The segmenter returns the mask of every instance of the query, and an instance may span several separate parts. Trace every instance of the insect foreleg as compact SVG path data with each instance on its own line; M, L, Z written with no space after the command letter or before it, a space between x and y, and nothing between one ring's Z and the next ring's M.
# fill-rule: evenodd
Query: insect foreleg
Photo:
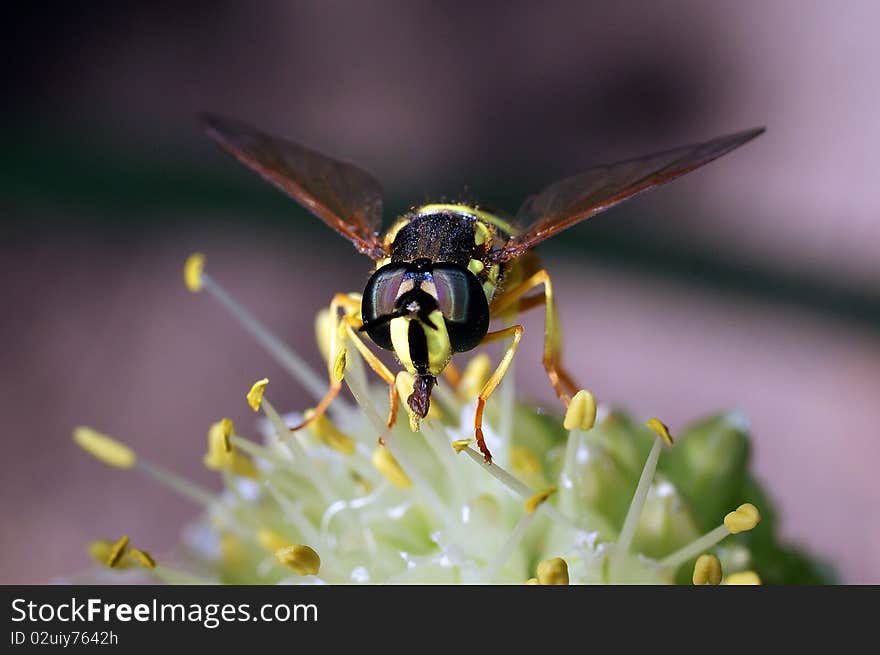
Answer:
M360 337L358 331L362 324L362 320L358 316L346 315L343 319L348 339L352 342L371 369L389 385L390 406L387 425L390 429L396 421L398 403L398 390L396 382L396 377L369 348Z
M478 395L474 423L475 435L478 447L488 463L492 461L491 454L485 443L482 427L482 418L486 401L493 392L505 374L511 362L521 340L523 329L519 324L504 329L487 333L483 339L481 345L511 336L514 338L506 351L497 368L489 378Z
M330 324L325 336L328 346L327 358L330 386L327 392L317 405L300 424L290 428L291 433L303 429L325 414L330 404L340 391L344 374L345 359L344 342L346 336L344 319L340 319L339 312L341 308L345 311L344 316L358 315L360 311L360 300L355 294L336 294L331 301L329 308Z

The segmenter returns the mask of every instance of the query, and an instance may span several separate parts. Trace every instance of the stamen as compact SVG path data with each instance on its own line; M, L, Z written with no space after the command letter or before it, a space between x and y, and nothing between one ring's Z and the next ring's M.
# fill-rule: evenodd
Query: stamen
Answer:
M206 273L200 270L198 278L201 282L201 287L205 290L227 310L239 323L279 364L308 390L317 401L324 397L325 385L320 376L293 351L288 347L266 327L236 301L217 283Z
M398 462L411 480L416 491L447 523L455 525L454 519L446 506L441 500L434 489L411 463L402 451L398 450L384 421L379 415L371 400L363 377L355 375L345 377L346 383L356 401L376 431L385 442L385 446ZM355 368L361 365L361 358L354 358Z
M133 468L197 503L206 506L214 505L214 495L210 492L165 469L146 461L137 459L133 450L116 440L89 428L81 427L74 430L74 439L80 447L100 461L108 465L124 469Z
M717 585L721 583L722 575L722 570L720 560L713 554L707 553L700 556L695 562L692 580L694 585Z
M247 402L254 412L258 412L262 401L265 389L269 382L268 378L262 378L253 384L246 396Z
M462 439L458 440L454 440L451 444L456 453L460 453L464 450L468 448L471 443L473 443L473 439Z
M88 552L90 556L94 560L100 564L106 566L115 543L105 539L99 539L91 542L88 547ZM121 569L129 568L132 564L125 559L121 559L114 568Z
M324 361L329 363L331 343L336 330L336 321L329 308L325 307L316 314L315 323L314 322L317 345Z
M203 458L204 465L211 470L220 471L229 471L237 475L253 479L259 478L260 474L252 461L233 448L230 439L235 427L230 419L223 419L211 425L208 434L208 451Z
M536 515L533 511L528 511L521 516L508 538L498 553L493 559L484 576L485 581L490 583L494 580L497 573L509 559L514 550L519 544L529 527L535 519Z
M388 480L395 486L399 488L410 488L413 483L387 448L379 446L373 453L371 460L376 469Z
M730 534L734 533L728 525L728 523L739 532L750 530L760 521L760 514L754 505L748 503L742 505L725 516L724 523L717 527L660 561L660 566L674 568L714 546Z
M216 496L211 492L167 470L149 462L141 460L137 464L137 470L183 496L197 503L206 507L214 506L216 502Z
M129 543L129 536L124 535L111 546L105 561L106 566L113 568L118 564L126 550Z
M135 548L130 548L128 551L128 555L137 563L144 568L152 569L156 569L156 563L153 557L146 551Z
M620 554L629 552L647 497L655 472L661 448L663 443L672 443L670 438L667 442L668 432L663 425L666 437L655 429L656 424L660 422L653 418L648 425L657 435L645 463L635 492L622 527L617 543L617 549Z
M347 350L344 346L339 349L333 365L332 372L333 379L338 382L343 380L345 375L345 371L347 367Z
M316 575L320 568L321 561L317 553L310 546L299 544L284 547L276 551L275 556L280 562L290 568L297 574L302 576L311 575Z
M470 448L466 443L457 452L463 452L471 459L510 490L527 500L535 495L534 491L515 477L494 462L486 463L483 455ZM563 514L554 507L545 503L538 506L538 510L542 511L550 518L555 521L577 530L585 529L574 520Z
M586 431L591 429L595 423L597 408L596 400L590 391L582 389L573 396L567 409L564 420L563 425L566 430L570 430L578 429Z
M727 585L761 585L762 582L758 574L753 571L749 570L730 574L724 578L722 584Z
M669 446L673 446L673 439L666 425L656 418L653 418L648 421L646 425Z
M187 258L184 268L184 279L186 287L194 293L202 291L202 277L205 261L205 256L201 253L193 253Z
M557 487L553 486L530 497L525 503L525 509L527 513L534 513L538 507L557 491Z
M297 470L307 478L320 493L324 501L329 502L335 495L323 476L313 467L308 465L308 456L300 443L295 436L291 435L283 420L268 399L264 398L261 404L261 409L272 425L276 433L276 439L288 449L298 467Z
M133 450L113 438L87 427L78 427L73 432L73 439L81 448L103 463L121 469L130 469L136 464L137 459Z
M459 398L464 401L470 401L475 400L477 396L482 389L488 379L491 372L491 362L489 356L485 353L480 353L471 359L466 366L462 374L457 391Z
M309 426L313 434L326 445L345 455L350 455L355 452L356 442L349 436L338 430L332 422L324 415L322 415L312 421ZM304 419L309 422L314 416L314 410L310 409L305 412Z
M724 524L731 534L736 534L753 529L760 521L760 514L757 508L751 503L746 503L741 505L734 511L727 514L724 519Z
M534 478L543 475L543 468L540 458L530 449L523 446L512 446L509 454L511 467L514 472L527 478Z
M557 557L540 562L537 568L537 577L540 585L569 585L569 577L567 564L564 559Z

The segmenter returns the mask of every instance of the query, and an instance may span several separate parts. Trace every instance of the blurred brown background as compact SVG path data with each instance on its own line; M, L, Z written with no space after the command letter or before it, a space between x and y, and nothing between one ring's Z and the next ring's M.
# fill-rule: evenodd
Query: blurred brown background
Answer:
M370 262L292 203L223 156L199 131L193 116L202 109L234 116L363 166L386 185L388 217L423 199L468 197L514 210L529 192L586 167L764 124L769 132L752 144L673 185L577 227L542 250L557 283L570 366L599 399L662 418L674 429L710 411L738 406L752 419L756 469L780 506L785 535L835 565L843 582L880 582L880 310L880 200L875 187L880 163L878 3L692 2L651 3L262 2L69 4L36 13L24 8L7 21L16 34L2 45L7 75L0 158L2 307L4 455L0 485L0 583L41 583L85 567L88 540L128 533L138 545L160 552L172 546L195 509L134 475L102 467L71 445L71 427L85 423L127 440L144 456L217 488L215 477L200 466L207 426L227 414L247 433L254 422L241 397L254 378L269 376L276 403L293 410L310 399L209 300L186 292L179 273L187 253L205 251L213 276L314 363L311 318L336 290L361 290ZM519 382L533 397L552 399L540 367L540 316L531 316L518 362Z

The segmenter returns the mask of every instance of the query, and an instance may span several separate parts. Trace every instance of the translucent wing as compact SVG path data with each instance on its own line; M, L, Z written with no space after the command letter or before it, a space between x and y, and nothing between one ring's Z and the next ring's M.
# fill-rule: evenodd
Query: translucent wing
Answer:
M383 257L382 241L377 234L381 226L382 204L382 190L378 182L369 174L350 164L334 160L298 144L265 134L242 122L206 114L201 117L206 132L228 153L289 195L301 205L349 240L363 253L377 260Z
M615 164L597 167L586 172L557 182L526 201L517 214L517 220L524 228L501 248L492 254L493 261L503 262L519 256L537 244L582 221L606 210L638 194L669 182L727 153L763 133L765 128L756 128L707 141Z

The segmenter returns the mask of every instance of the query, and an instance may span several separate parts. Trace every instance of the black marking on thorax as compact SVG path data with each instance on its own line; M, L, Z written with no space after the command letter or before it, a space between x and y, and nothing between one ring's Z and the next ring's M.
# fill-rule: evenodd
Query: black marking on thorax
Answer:
M433 262L446 262L455 263L466 267L476 249L475 238L474 217L448 212L440 212L432 214L417 215L397 233L391 248L391 262L406 262L421 259L427 259Z

